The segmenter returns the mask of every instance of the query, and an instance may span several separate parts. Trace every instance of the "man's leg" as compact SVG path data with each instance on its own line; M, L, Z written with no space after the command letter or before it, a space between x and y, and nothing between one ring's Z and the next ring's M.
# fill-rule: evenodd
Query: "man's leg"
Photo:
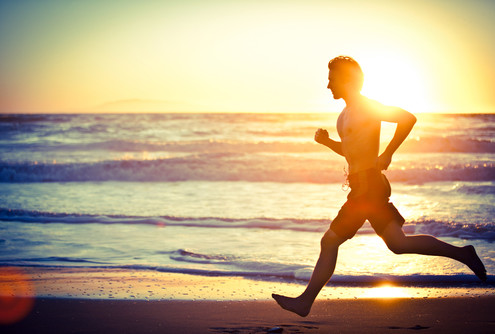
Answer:
M414 253L416 254L442 256L447 257L461 262L468 266L482 281L486 281L486 271L483 264L477 255L473 246L458 247L444 242L429 235L419 235L405 236L400 224L393 221L387 225L381 236L390 250L397 254Z
M337 236L330 228L325 234L321 240L321 250L320 255L313 272L309 283L304 292L298 297L294 298L273 294L272 296L282 308L295 313L303 317L307 316L309 313L313 303L320 291L330 279L335 269L339 246L347 239Z

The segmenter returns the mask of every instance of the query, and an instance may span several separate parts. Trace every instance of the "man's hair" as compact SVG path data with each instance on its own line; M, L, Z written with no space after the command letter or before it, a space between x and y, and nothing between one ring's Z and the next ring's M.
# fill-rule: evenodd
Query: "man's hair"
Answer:
M359 64L352 58L348 56L337 56L331 60L328 64L328 68L332 71L332 70L337 71L341 73L346 77L346 81L351 81L356 84L356 88L361 89L363 84L364 78L363 72Z

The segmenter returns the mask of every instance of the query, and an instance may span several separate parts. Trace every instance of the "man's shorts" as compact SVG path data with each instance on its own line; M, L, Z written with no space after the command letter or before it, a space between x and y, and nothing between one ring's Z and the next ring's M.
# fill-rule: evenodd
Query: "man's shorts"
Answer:
M333 231L340 237L349 239L353 237L367 219L375 231L379 236L383 232L385 228L390 222L394 221L402 226L405 220L394 206L389 200L391 193L391 188L389 183L385 176L377 169L370 169L365 171L349 175L348 178L351 191L348 196L346 202L342 207L337 216L331 223L330 228Z

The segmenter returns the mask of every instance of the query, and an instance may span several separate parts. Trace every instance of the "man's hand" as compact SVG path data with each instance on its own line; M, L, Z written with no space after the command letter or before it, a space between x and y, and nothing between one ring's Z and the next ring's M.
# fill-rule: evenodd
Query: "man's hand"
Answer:
M316 142L324 145L328 143L329 139L329 135L327 131L328 130L322 129L321 128L316 131L314 139Z
M329 138L329 134L328 134L327 130L321 128L316 131L314 139L318 143L328 147L338 154L343 156L344 155L342 149L342 143L340 142L335 141Z
M392 160L392 156L409 134L413 127L416 121L416 117L410 113L406 111L399 108L392 108L387 117L384 117L380 120L384 121L397 123L397 127L394 135L392 139L385 150L377 159L376 163L376 167L382 170L386 170L389 166Z
M380 170L387 170L392 160L392 155L388 153L385 151L377 158L376 163L376 167Z

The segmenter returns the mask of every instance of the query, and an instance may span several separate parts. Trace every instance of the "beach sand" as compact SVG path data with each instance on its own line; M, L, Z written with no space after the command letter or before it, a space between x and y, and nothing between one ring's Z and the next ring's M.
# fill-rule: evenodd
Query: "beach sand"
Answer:
M396 333L416 331L436 333L495 333L495 298L493 284L452 288L387 286L367 287L326 287L307 318L303 318L281 309L270 297L272 292L295 295L305 287L301 284L276 281L269 282L239 277L212 277L145 271L60 268L29 268L10 270L4 267L0 278L1 312L5 314L6 306L14 304L12 295L16 295L17 304L27 305L26 315L14 323L0 325L1 333L267 333L270 329L284 333Z

